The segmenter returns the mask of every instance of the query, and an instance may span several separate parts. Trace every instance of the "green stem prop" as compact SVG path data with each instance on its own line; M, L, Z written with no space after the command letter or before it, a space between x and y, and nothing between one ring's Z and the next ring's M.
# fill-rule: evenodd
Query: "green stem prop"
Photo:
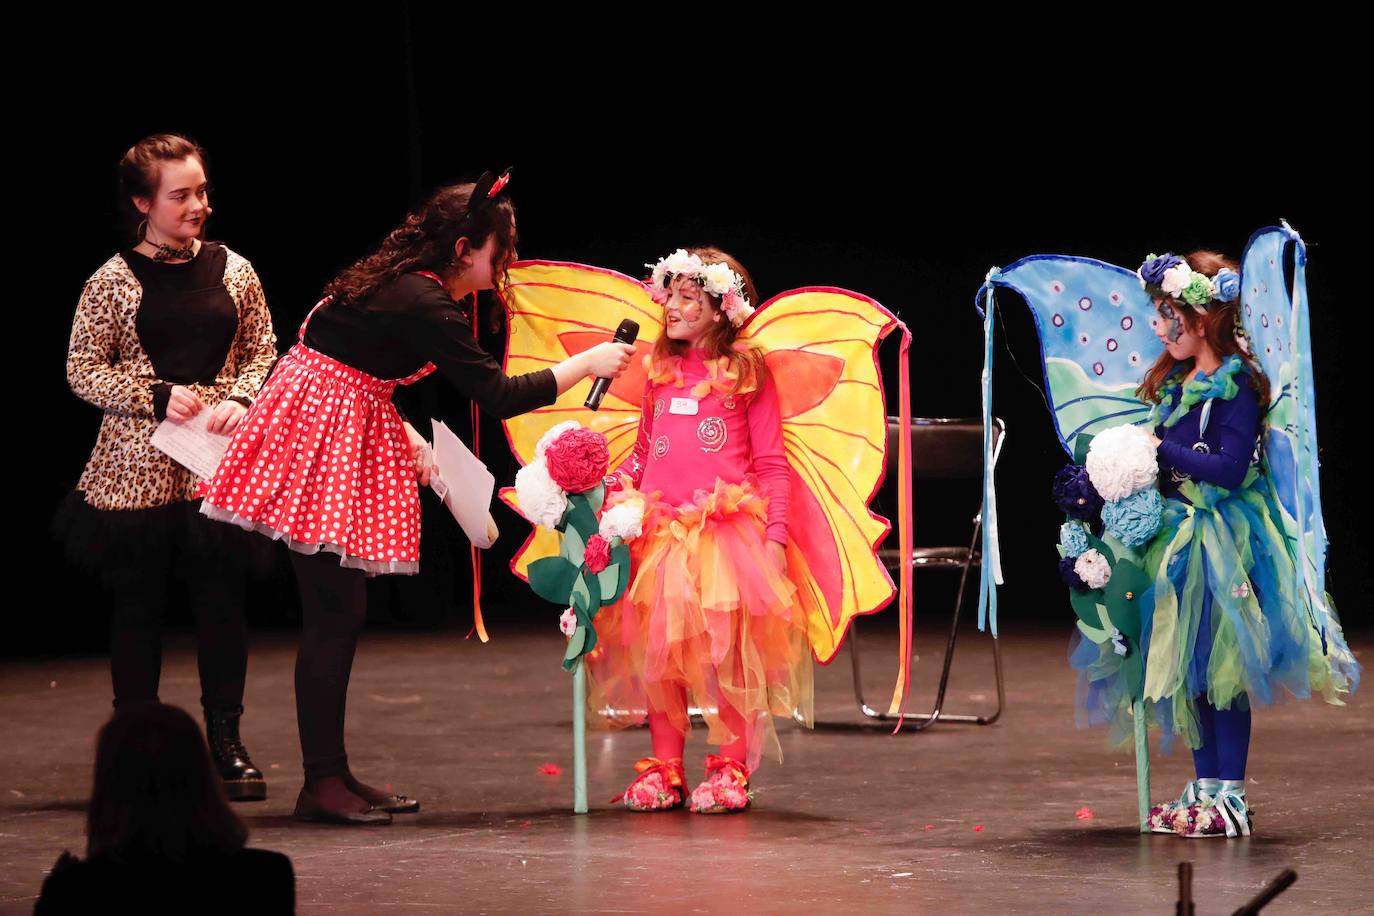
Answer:
M556 528L561 533L560 554L535 560L528 568L528 580L535 593L553 603L570 607L577 619L577 626L568 642L562 665L573 676L573 754L574 814L588 813L586 741L587 674L585 656L595 649L598 640L593 619L599 609L620 599L629 583L630 550L617 536L609 539L610 562L595 574L586 565L586 547L598 533L598 514L604 501L604 488L599 485L590 491L570 494L566 511Z
M579 657L573 672L573 767L574 801L573 810L575 814L588 814L587 768L586 763L586 679L585 660Z
M1150 807L1150 767L1144 704L1142 699L1133 700L1135 742L1135 752L1140 829L1141 833L1150 833L1148 820Z

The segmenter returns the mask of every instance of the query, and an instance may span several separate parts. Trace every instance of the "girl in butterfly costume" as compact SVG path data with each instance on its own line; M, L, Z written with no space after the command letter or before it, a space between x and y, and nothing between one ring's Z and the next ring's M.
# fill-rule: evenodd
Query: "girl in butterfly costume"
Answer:
M1063 364L1042 326L1047 368L1062 431L1066 404L1107 403L1110 411L1095 417L1073 416L1077 433L1098 431L1082 468L1067 467L1056 481L1056 498L1074 518L1061 532L1064 576L1074 589L1105 588L1109 607L1120 606L1109 579L1133 574L1086 549L1091 534L1140 550L1139 623L1104 638L1081 625L1071 662L1081 671L1080 703L1087 722L1111 722L1119 738L1130 730L1133 704L1150 711L1168 739L1180 735L1193 750L1196 775L1178 799L1149 809L1146 826L1152 831L1198 837L1250 835L1253 824L1244 786L1253 703L1271 703L1281 690L1301 699L1316 694L1335 704L1358 683L1359 669L1344 640L1319 571L1325 556L1316 470L1310 366L1294 356L1309 349L1301 290L1303 255L1297 235L1286 228L1257 233L1246 253L1244 279L1237 263L1210 251L1149 257L1136 272L1146 314L1133 317L1134 294L1102 270L1120 270L1084 259L1026 259L991 280L1021 290L1036 311L1048 303L1053 328L1072 322L1070 309L1053 306L1062 297L1084 314L1108 303L1111 336L1082 319L1076 331L1079 346L1128 351L1132 369L1163 347L1134 392L1135 407L1120 410L1129 388L1108 396L1094 391L1086 373L1078 373L1079 391L1056 388ZM1138 445L1155 452L1146 473L1157 473L1158 491L1141 491L1127 480ZM1298 244L1296 297L1284 301L1283 245ZM1103 277L1111 290L1101 297L1089 289L1096 283L1083 271ZM1156 350L1131 336L1149 325ZM1093 375L1110 378L1102 358L1094 356Z
M766 750L781 755L771 716L798 713L809 722L812 705L812 654L824 663L833 656L852 616L885 606L896 590L872 551L889 527L866 509L883 469L887 427L875 361L876 342L901 325L876 302L841 290L809 289L777 297L756 311L753 283L738 261L716 248L680 250L658 262L645 285L608 271L558 264L517 265L511 273L512 329L508 369L524 368L518 359L548 359L524 350L535 340L556 340L572 352L595 316L608 328L607 298L633 310L641 325L642 369L613 383L605 406L582 421L606 435L613 455L603 527L619 505L643 509L641 531L615 531L629 543L632 573L625 595L595 616L596 646L588 655L592 709L646 710L654 754L636 763L637 778L619 797L631 811L664 811L688 805L697 813L739 812L750 805L749 777ZM706 756L706 779L688 796L683 760L690 706L700 708L720 753ZM514 450L523 458L531 438L550 426L537 412L507 423ZM539 531L514 563L517 573L545 549ZM558 420L576 409L554 408Z

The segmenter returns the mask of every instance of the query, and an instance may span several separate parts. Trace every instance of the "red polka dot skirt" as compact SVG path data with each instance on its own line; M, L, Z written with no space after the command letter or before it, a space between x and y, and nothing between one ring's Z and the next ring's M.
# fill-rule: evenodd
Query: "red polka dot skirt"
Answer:
M420 510L416 472L400 417L390 399L395 386L415 381L435 370L431 364L406 379L381 380L298 343L282 358L234 434L215 476L205 485L202 513L284 541L292 550L311 555L323 549L340 555L342 566L362 569L371 574L414 574L419 568Z

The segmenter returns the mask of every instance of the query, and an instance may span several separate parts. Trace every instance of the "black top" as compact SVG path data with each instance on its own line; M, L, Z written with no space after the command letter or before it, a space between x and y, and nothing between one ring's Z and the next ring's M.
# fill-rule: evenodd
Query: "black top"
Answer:
M402 379L414 373L430 362L484 412L506 419L556 401L558 384L550 368L517 376L505 376L499 363L478 344L467 316L440 284L428 277L408 273L381 287L363 302L354 305L330 302L319 308L309 320L303 341L309 348L381 379Z
M223 283L227 254L225 247L206 241L193 259L182 263L159 262L132 250L121 254L143 289L135 323L139 340L161 382L154 387L154 413L159 420L164 418L172 385L214 384L232 346L238 325L237 306Z
M45 881L34 911L35 916L54 914L85 914L124 911L145 916L156 914L290 914L295 912L295 879L290 859L278 852L245 848L231 855L205 853L191 857L186 863L172 864L165 861L118 863L102 857L81 861L64 852Z

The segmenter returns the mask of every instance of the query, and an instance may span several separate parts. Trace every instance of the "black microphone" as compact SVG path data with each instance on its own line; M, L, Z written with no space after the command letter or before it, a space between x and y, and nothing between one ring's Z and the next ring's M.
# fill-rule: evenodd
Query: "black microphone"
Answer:
M584 404L587 409L598 410L602 399L611 384L611 378L597 377ZM629 344L635 344L639 330L639 325L631 319L624 319L619 325L614 336L614 342Z

